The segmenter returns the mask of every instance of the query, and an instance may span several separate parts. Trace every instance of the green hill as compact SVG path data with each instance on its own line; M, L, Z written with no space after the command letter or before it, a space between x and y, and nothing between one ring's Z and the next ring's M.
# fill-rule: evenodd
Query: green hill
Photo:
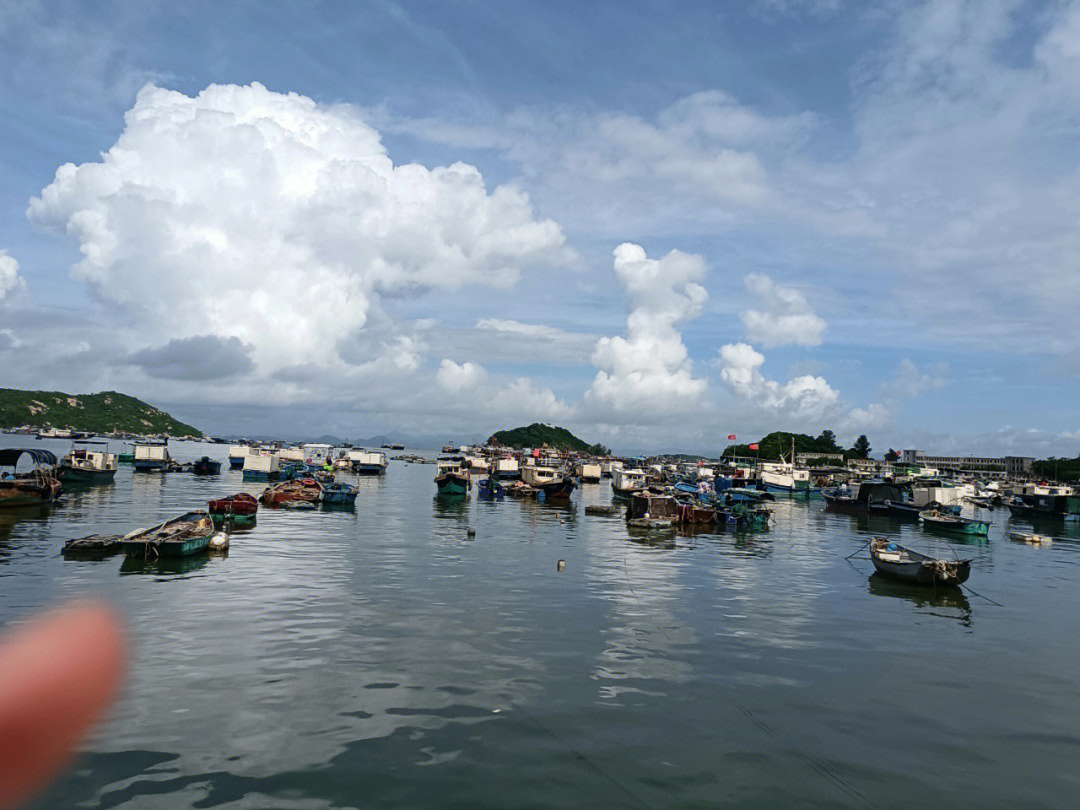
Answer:
M778 460L782 454L785 458L790 456L793 437L795 453L850 454L836 443L835 436L831 431L825 430L817 438L806 434L794 434L787 432L772 432L756 442L759 446L759 451L751 451L748 444L738 444L730 446L724 450L723 456L757 457L763 460Z
M571 451L596 455L609 455L609 450L601 444L592 445L580 439L565 428L539 423L534 423L528 426L496 432L488 440L488 444L506 446L514 449L547 447L551 449Z
M203 436L202 431L178 421L168 414L135 398L111 391L94 394L71 395L56 391L25 391L13 389L0 389L0 428L11 428L27 425L40 428L62 428L99 433L123 432L137 434L167 434L171 436Z

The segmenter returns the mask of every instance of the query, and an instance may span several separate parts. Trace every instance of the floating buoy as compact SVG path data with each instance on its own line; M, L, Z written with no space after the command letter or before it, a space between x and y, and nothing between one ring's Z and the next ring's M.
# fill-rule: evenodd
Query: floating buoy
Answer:
M209 549L212 551L223 551L229 549L230 541L229 535L224 532L219 531L211 535L209 542Z
M557 572L564 572L566 569L566 561L561 559L557 561L557 567L556 565Z
M475 537L476 533L475 529L471 527L467 529L467 537L471 538Z

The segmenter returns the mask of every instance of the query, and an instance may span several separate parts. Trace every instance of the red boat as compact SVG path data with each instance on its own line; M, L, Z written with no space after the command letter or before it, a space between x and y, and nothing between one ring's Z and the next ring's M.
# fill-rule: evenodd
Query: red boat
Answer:
M230 512L235 515L251 515L256 513L258 509L258 502L255 497L247 493L238 493L225 498L208 501L208 512L222 514Z
M266 506L280 506L288 502L304 502L317 503L321 500L323 487L313 478L306 478L278 483L267 488L260 497L260 501Z

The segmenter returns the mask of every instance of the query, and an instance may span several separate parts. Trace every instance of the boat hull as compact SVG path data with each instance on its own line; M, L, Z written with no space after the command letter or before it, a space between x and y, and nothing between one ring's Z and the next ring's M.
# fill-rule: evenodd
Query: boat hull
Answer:
M353 469L356 474L374 476L386 474L386 465L376 464L361 464L359 465L354 465Z
M450 474L436 477L435 482L438 497L464 497L469 493L470 483L467 477Z
M158 459L135 459L133 463L136 471L153 471L164 470L167 465L166 461Z
M575 487L575 483L573 479L567 476L560 480L545 483L540 486L546 500L565 500L570 498Z
M62 466L57 469L57 476L63 483L74 484L85 484L108 483L113 482L117 470L101 470Z
M51 483L40 483L26 480L6 481L0 481L0 508L14 508L47 504L59 497L62 487L59 481L51 478Z
M229 457L229 463L230 469L242 469L245 461L245 457Z

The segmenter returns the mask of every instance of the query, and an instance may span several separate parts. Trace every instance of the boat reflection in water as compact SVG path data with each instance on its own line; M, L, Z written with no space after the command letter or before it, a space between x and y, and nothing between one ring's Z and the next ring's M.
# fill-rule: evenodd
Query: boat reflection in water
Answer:
M972 617L970 603L964 591L956 587L927 588L894 581L875 572L868 577L868 591L873 595L898 599L912 604L922 613L957 620L966 626L970 626Z
M135 557L125 557L120 568L120 575L151 575L167 577L190 574L206 567L210 559L210 554L203 552L191 556L174 558L162 557L155 559L147 559ZM220 559L227 555L218 553L213 556Z

